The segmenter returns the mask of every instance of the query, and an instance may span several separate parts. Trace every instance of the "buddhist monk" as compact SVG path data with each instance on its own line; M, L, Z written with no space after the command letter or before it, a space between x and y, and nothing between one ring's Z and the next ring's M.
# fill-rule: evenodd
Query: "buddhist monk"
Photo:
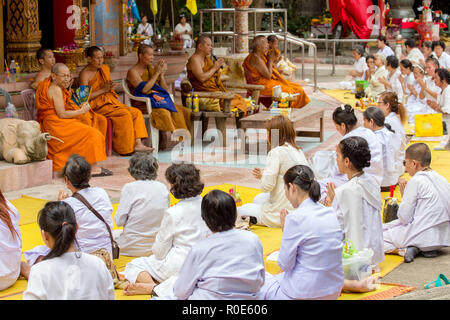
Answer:
M111 119L114 127L113 142L113 148L116 153L123 155L127 155L135 152L150 152L154 149L144 145L140 139L149 137L147 132L142 114L139 110L121 103L117 100L118 95L114 90L114 84L111 79L109 67L103 63L103 51L98 47L94 46L88 48L86 53L88 64L79 74L79 85L89 85L92 89L89 102L92 108L95 112Z
M162 88L167 92L169 89L165 79L165 73L167 69L167 64L164 60L160 60L155 66L152 66L154 58L154 52L152 47L145 44L141 44L138 49L138 62L127 72L127 80L130 91L136 95L147 95L151 93L157 92ZM169 110L161 107L156 107L152 104L152 111L150 117L152 126L162 131L168 131L172 132L178 129L182 129L189 130L190 124L190 110L185 107L172 104L176 108L175 112ZM145 104L140 111L147 113ZM139 88L139 94L137 94L136 89L140 85L144 87ZM158 90L155 85L160 86Z
M272 88L277 85L281 86L283 92L291 94L298 94L297 99L291 102L290 107L293 108L301 108L310 102L310 100L307 96L302 87L298 84L284 79L282 75L278 72L274 66L277 58L277 55L275 51L271 51L271 54L267 58L266 55L269 49L267 38L263 36L258 36L254 38L252 51L244 61L243 66L246 73L249 73L253 80L253 84L265 85L265 89L260 93L263 95L272 95Z
M55 63L55 58L52 50L47 48L41 48L37 51L36 56L37 60L41 66L41 69L36 75L30 86L35 90L36 90L40 82L50 77L52 68Z
M92 175L112 175L111 171L100 167L95 163L106 160L105 145L105 135L93 126L96 124L91 122L91 117L86 116L90 110L90 106L87 102L78 107L71 99L71 94L68 88L72 80L71 74L67 66L61 63L56 63L52 68L51 76L40 83L36 92L37 121L40 123L42 132L48 132L53 136L61 139L64 143L54 140L48 141L48 158L53 161L53 170L58 171L62 169L70 155L75 154L79 154L84 157L92 165ZM95 120L102 119L106 124L106 119L98 115L95 115Z
M225 64L224 59L221 58L213 62L210 57L213 48L211 39L207 36L200 36L196 43L196 52L188 59L187 68L188 78L192 85L195 91L220 92L220 91L225 92L227 91L220 78L220 68ZM199 101L199 106L200 110L209 111L221 111L220 100L218 99L201 98ZM240 95L236 94L231 104L231 108L238 108L244 112L247 112L247 105L244 99Z

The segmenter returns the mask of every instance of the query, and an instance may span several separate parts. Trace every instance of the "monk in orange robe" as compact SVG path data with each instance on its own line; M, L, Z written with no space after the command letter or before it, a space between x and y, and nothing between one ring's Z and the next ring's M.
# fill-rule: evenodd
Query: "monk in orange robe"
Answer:
M138 86L144 81L145 85L141 91L144 94L150 94L155 84L163 88L164 90L169 91L169 89L164 76L167 69L167 64L164 60L160 60L156 66L152 68L152 64L154 57L154 52L152 47L145 44L141 44L138 49L138 62L127 72L127 81L129 89L133 93ZM150 118L152 126L162 131L168 131L172 132L178 129L182 129L189 130L190 126L190 118L191 112L188 108L174 104L176 109L176 113L163 108L152 108ZM133 106L140 109L143 113L147 114L148 111L145 103L133 101Z
M67 89L71 83L72 79L69 69L64 64L58 63L53 66L51 77L40 82L36 92L37 121L40 123L42 132L48 132L53 136L61 139L64 143L54 140L48 141L48 158L53 161L53 170L58 171L63 168L70 155L74 154L78 154L84 157L88 162L92 164L92 175L96 174L103 170L95 163L106 160L105 145L105 135L96 128L103 125L106 133L106 119L103 117L94 113L90 113L90 106L87 102L78 107L71 99L71 93Z
M214 62L209 58L212 52L212 40L207 36L200 36L196 43L196 51L189 59L187 65L187 72L188 78L194 89L196 91L216 92L220 91L224 92L228 91L225 87L220 79L220 69L225 63L222 57ZM210 99L200 98L200 110L213 111L220 111L219 99ZM243 97L235 93L235 96L231 103L231 108L237 108L244 112L247 112L247 104Z
M291 102L290 107L293 108L301 108L310 102L310 100L300 85L285 79L274 66L274 64L277 58L277 53L273 50L267 58L266 55L269 49L267 38L263 36L256 36L253 41L253 50L244 61L243 66L246 72L252 79L253 84L265 85L265 89L261 91L261 95L267 95L272 96L272 88L277 85L281 86L283 92L291 94L298 94L297 99Z
M154 149L144 145L140 139L149 137L147 132L142 114L138 109L128 106L119 102L118 95L114 90L114 84L110 76L110 70L108 66L103 64L103 53L101 49L95 46L87 49L88 65L79 74L79 85L89 85L92 89L89 102L92 108L95 112L111 119L114 127L113 142L113 150L121 155L130 154L136 151L150 152Z

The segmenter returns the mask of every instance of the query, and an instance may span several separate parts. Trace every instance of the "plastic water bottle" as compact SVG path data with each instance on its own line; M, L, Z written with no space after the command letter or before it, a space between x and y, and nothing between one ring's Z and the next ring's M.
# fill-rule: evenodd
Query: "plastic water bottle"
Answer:
M194 95L193 101L193 105L192 110L193 108L193 112L199 112L199 99L198 95Z
M6 118L18 118L17 110L16 109L14 105L10 102L7 105L6 109L5 107L5 114Z
M16 67L17 67L15 61L13 60L11 60L11 63L9 68L10 72L10 81L13 83L17 82L16 81L16 70L17 72Z
M192 111L192 101L191 94L188 94L186 100L186 107L190 110Z

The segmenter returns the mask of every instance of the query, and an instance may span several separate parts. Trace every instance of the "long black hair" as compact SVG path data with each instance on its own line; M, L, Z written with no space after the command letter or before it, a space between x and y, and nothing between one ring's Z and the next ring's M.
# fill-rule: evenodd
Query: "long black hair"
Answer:
M341 151L344 159L348 158L356 170L361 170L366 167L370 166L371 155L369 147L367 142L364 138L356 136L352 136L342 140L339 144L340 151Z
M62 201L53 201L45 204L44 208L40 210L37 218L40 229L46 231L53 238L55 242L53 247L47 256L44 257L43 260L59 257L68 251L74 242L76 242L76 238L77 224L74 212L70 205Z
M287 170L283 177L285 185L287 185L290 183L297 185L300 189L308 193L310 198L315 202L319 201L321 195L319 183L314 179L314 174L312 170L308 166L302 165L296 165Z
M373 120L375 124L379 127L385 127L390 131L394 133L396 132L391 128L390 124L385 123L385 117L383 112L380 108L374 107L369 107L363 112L363 116L367 121Z
M345 124L346 132L347 133L351 131L356 126L357 122L357 118L354 112L354 110L349 104L345 104L340 106L335 109L332 116L333 120L336 124L340 125L343 123Z

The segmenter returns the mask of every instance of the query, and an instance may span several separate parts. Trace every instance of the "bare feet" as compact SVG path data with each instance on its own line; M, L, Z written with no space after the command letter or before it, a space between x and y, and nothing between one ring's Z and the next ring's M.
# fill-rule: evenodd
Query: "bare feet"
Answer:
M378 277L370 276L362 280L345 280L344 282L344 286L343 290L345 291L352 292L356 292L361 293L373 291L377 289Z
M143 144L141 140L142 139L136 139L135 148L135 152L151 152L155 149L152 147L148 147Z
M27 262L23 261L21 261L20 274L22 276L27 280L28 280L30 272L31 267L30 266Z
M154 283L135 283L133 284L131 283L124 287L123 291L124 295L128 296L135 295L150 295L152 292L155 285Z

